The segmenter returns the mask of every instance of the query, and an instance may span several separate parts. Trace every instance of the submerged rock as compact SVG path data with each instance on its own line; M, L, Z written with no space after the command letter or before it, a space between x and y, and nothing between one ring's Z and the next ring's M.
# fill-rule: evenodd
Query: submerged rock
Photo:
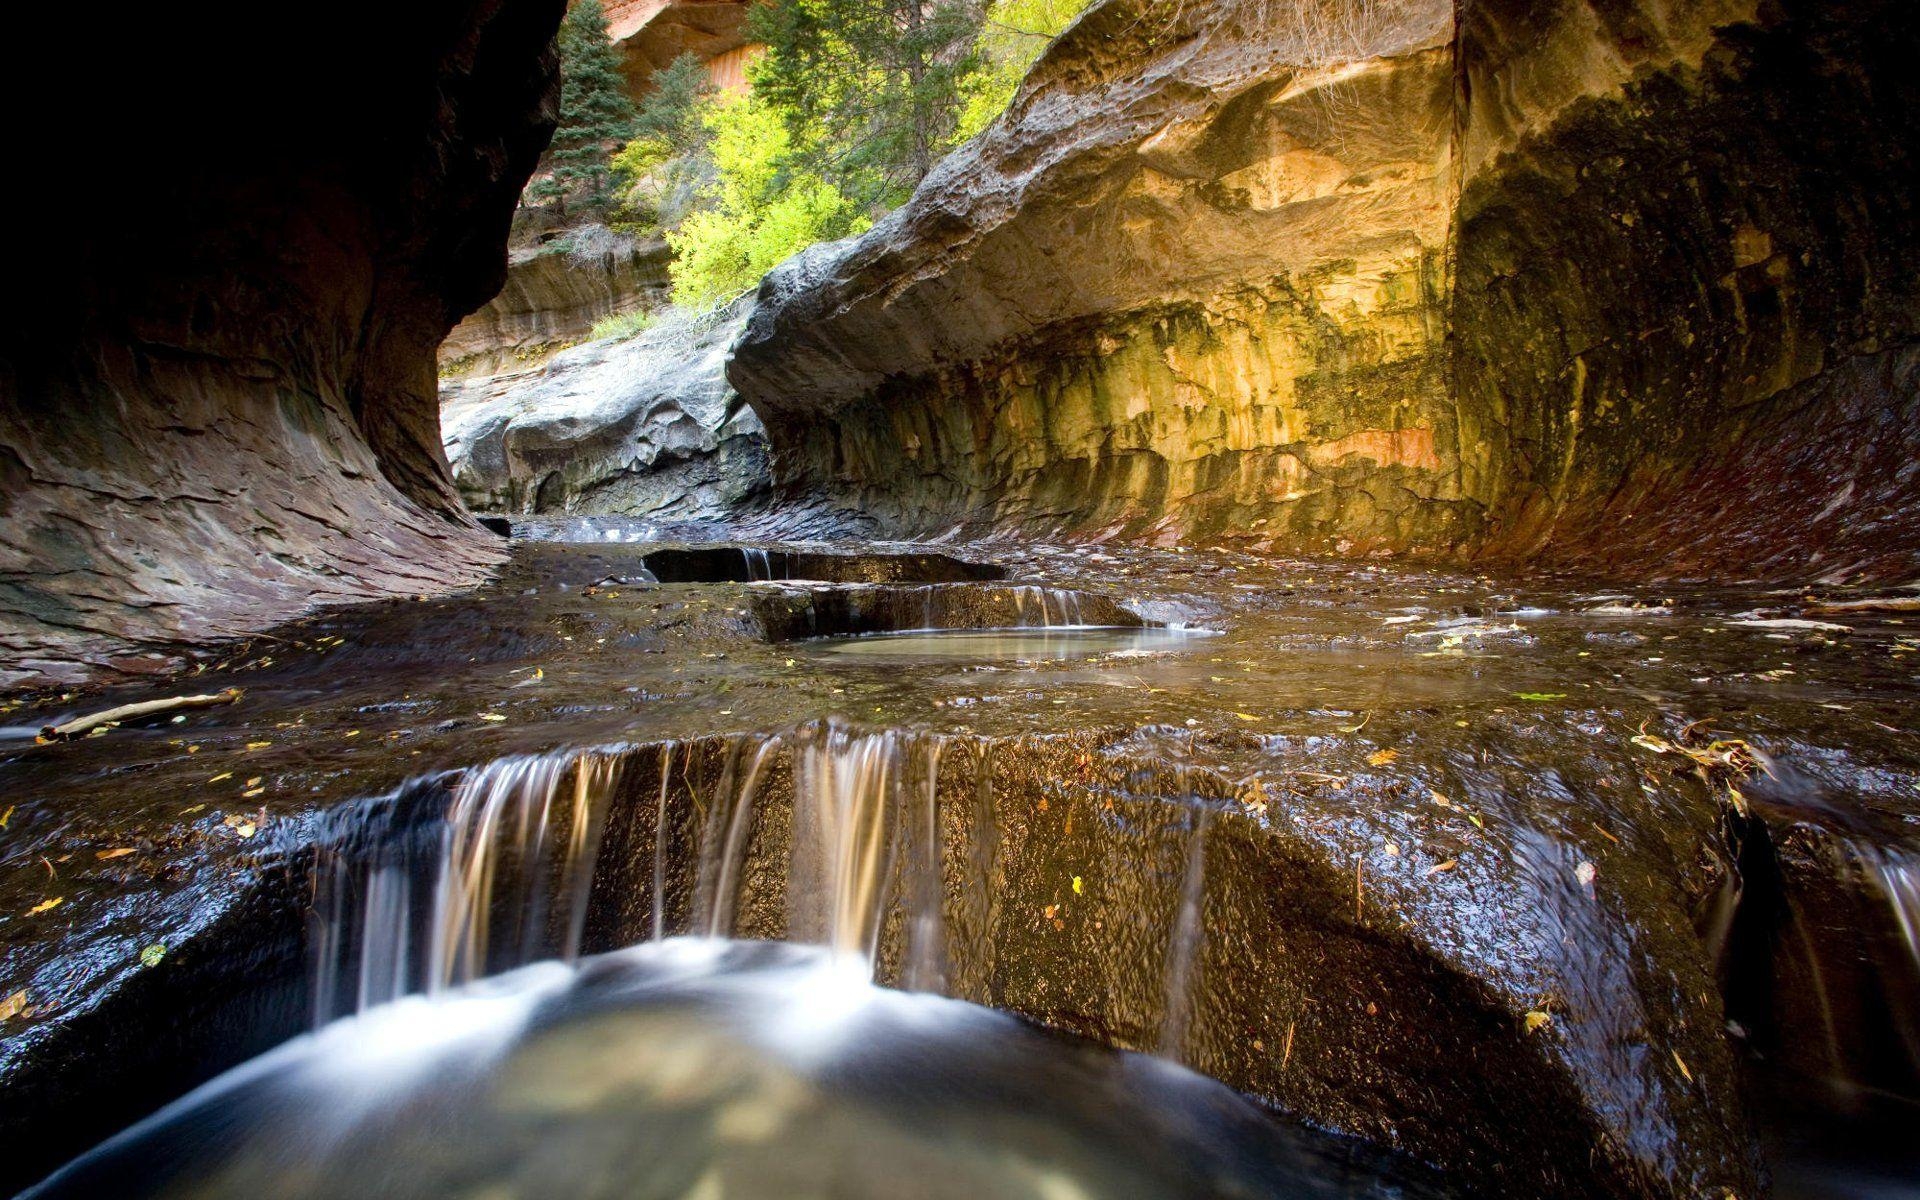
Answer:
M731 373L767 422L784 485L875 516L881 530L927 533L955 527L1236 541L1255 549L1546 557L1641 574L1709 571L1814 578L1911 578L1920 567L1920 537L1901 515L1920 502L1911 346L1920 332L1920 240L1907 216L1920 179L1910 137L1920 106L1909 63L1920 50L1920 24L1885 0L1614 4L1603 20L1577 1L1353 5L1349 22L1317 24L1318 5L1107 0L1058 39L995 126L941 163L908 203L859 238L809 251L770 274Z
M758 417L738 399L725 377L725 359L752 306L749 300L711 314L670 314L657 325L631 338L595 342L564 352L535 370L442 386L444 431L455 482L472 508L524 514L578 511L669 518L722 517L761 493L769 480L764 437Z

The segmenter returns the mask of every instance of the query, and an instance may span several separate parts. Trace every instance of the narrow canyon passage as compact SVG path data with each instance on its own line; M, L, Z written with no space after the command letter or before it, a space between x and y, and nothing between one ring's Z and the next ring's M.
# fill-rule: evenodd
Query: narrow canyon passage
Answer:
M1918 17L1891 0L1224 0L436 0L398 12L352 0L319 14L145 13L101 33L98 103L152 197L75 196L71 239L24 250L20 290L41 300L0 334L0 1187L43 1197L1292 1198L1380 1200L1886 1200L1920 1193L1920 282ZM36 127L26 157L73 175L86 151Z

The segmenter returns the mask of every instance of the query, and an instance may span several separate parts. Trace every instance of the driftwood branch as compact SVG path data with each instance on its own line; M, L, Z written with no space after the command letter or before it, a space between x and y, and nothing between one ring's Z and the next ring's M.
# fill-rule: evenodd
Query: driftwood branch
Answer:
M205 708L231 704L241 698L242 689L230 688L214 694L175 697L120 706L78 718L62 724L43 727L41 736L49 740L66 740L81 737L95 729L135 719L179 710Z

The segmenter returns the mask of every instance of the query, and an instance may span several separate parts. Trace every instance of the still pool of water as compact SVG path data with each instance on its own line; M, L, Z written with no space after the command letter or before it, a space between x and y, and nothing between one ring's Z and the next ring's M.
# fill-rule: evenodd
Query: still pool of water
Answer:
M1151 653L1186 650L1212 635L1208 632L1151 627L1050 627L985 630L929 630L820 639L806 644L815 653L839 659L865 659L887 661L1035 661L1088 659L1121 653Z
M35 1197L173 1197L311 1200L379 1197L619 1197L623 1200L786 1200L793 1197L1055 1200L1258 1197L1431 1200L1443 1193L1390 1175L1346 1145L1276 1121L1228 1088L1166 1062L1064 1038L970 1003L873 987L865 962L786 944L674 939L588 960L579 968L540 963L438 997L412 996L335 1023L234 1070L80 1159L29 1194Z

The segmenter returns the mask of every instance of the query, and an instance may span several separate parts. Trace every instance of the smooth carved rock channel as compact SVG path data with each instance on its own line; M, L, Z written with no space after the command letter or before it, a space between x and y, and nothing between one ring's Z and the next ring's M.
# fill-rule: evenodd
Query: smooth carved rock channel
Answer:
M1015 1011L1054 1028L1179 1059L1301 1118L1433 1165L1475 1196L1759 1195L1750 1109L1771 1093L1747 1077L1849 1080L1856 1096L1912 1094L1916 1062L1900 1040L1920 976L1907 934L1915 908L1914 775L1889 719L1912 701L1907 630L1865 608L1839 621L1807 615L1801 600L1747 590L1613 596L1396 569L1145 551L776 547L731 556L855 579L647 583L648 566L725 562L716 549L605 540L519 543L503 579L475 597L395 604L288 625L214 669L207 685L243 684L244 704L142 732L15 750L0 911L26 914L58 887L59 906L0 925L0 970L33 1001L0 1054L11 1182L22 1183L188 1086L330 1014L520 963L686 932L871 946L879 979ZM1006 621L1012 596L1114 604L1097 618L1215 630L1171 645L1091 642L1064 656L992 641L972 655L848 656L793 614L853 612L821 632ZM1009 579L913 583L965 563Z

